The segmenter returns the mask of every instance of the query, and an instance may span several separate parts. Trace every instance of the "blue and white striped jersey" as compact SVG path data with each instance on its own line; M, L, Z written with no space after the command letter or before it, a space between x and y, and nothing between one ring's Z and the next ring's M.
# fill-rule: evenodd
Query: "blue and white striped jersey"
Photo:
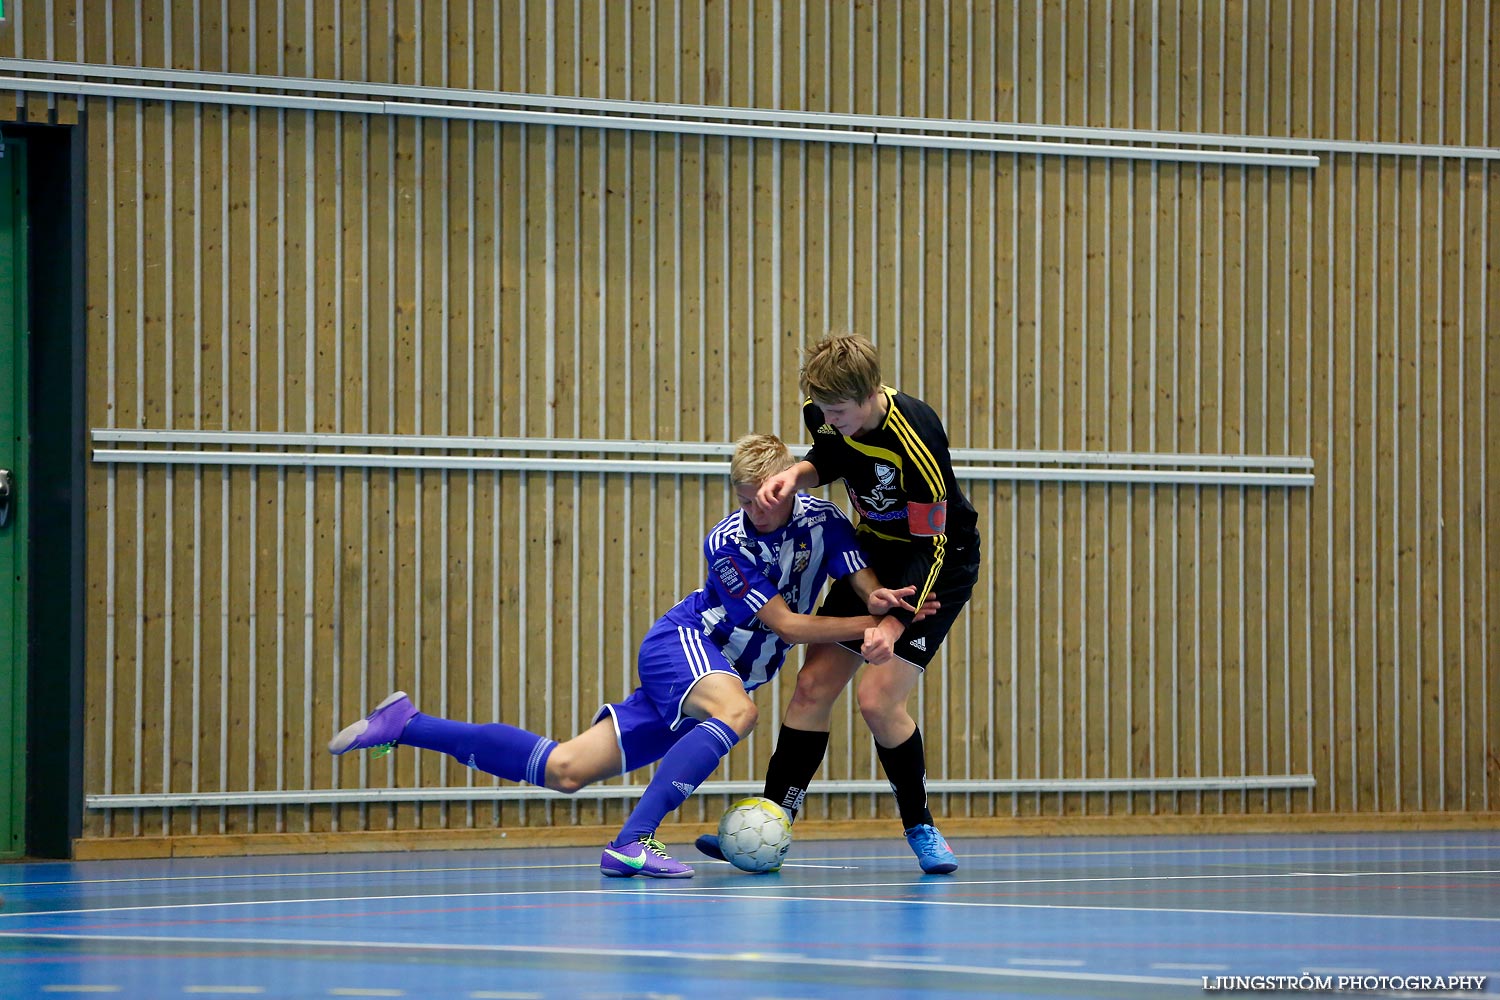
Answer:
M833 503L803 494L796 495L789 523L773 533L758 535L738 510L722 520L710 531L703 545L709 572L704 586L686 597L664 616L677 624L694 626L720 650L742 677L747 691L769 681L781 666L790 646L754 616L777 593L794 613L811 614L827 577L841 578L866 567L866 560L855 539L853 527L844 513Z

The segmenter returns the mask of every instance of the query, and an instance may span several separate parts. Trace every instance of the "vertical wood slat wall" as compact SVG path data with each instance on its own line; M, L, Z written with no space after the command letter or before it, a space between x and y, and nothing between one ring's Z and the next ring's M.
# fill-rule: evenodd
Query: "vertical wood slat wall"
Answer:
M878 341L892 382L937 405L957 447L1311 454L1315 489L975 483L986 550L985 580L920 701L932 778L1070 777L1314 773L1314 793L949 796L947 815L1459 811L1495 809L1500 620L1491 354L1500 317L1495 159L1327 153L1315 171L854 147L22 95L5 117L87 123L89 416L92 426L722 440L765 427L799 439L794 376L803 336L846 325ZM473 773L430 755L335 763L321 749L328 734L398 685L435 712L568 734L633 684L633 646L651 620L702 574L695 539L728 504L714 478L93 466L88 496L88 792L283 789L473 783ZM690 103L1493 147L1497 130L1494 26L1485 4L726 4L384 4L72 3L26 4L0 34L11 56ZM125 810L90 816L90 836L613 822L618 802ZM867 736L845 698L825 776L878 778ZM724 774L758 776L788 687L764 695L763 730ZM885 815L887 797L828 796L813 815Z

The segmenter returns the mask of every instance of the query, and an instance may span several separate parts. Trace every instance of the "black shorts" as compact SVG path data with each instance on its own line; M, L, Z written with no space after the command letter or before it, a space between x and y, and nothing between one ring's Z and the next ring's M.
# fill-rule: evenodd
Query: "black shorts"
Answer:
M979 542L977 536L972 543L950 547L945 563L933 591L941 606L933 615L908 626L893 648L896 655L924 669L937 652L960 612L970 598L977 581L980 562ZM846 577L834 582L818 611L819 615L845 617L868 614L867 606L859 598ZM890 550L867 550L870 565L883 585L896 578L898 564L893 561L905 555L905 544ZM857 654L863 645L858 639L839 643Z

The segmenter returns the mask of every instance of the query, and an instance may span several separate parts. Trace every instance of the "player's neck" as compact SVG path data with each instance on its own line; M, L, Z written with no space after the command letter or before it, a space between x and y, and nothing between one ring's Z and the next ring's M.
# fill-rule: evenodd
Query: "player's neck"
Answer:
M856 436L862 436L880 428L884 424L890 404L890 400L883 387L876 390L874 397L874 404L870 417L859 430Z

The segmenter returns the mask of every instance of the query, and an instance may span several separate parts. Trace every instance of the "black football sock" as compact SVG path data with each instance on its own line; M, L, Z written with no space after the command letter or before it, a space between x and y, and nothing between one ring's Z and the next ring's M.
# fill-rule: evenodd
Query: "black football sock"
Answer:
M829 732L806 731L783 725L778 735L776 747L769 761L765 779L764 796L785 808L793 821L801 806L808 786L822 763L829 741Z
M932 817L927 804L925 758L920 729L916 729L907 740L892 749L876 744L878 756L895 793L903 827L907 829L923 824L932 824Z

